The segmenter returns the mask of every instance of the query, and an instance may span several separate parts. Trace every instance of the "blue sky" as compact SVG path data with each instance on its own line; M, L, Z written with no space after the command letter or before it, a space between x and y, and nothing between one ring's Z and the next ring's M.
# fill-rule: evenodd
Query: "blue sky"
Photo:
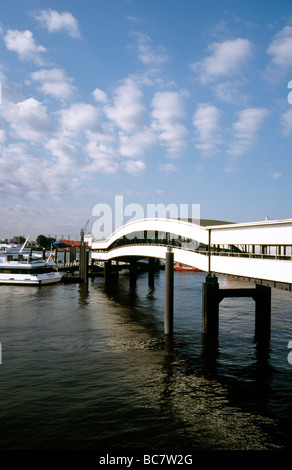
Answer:
M267 216L272 219L291 218L291 184L292 104L288 103L289 83L292 79L292 7L290 1L146 0L77 0L42 1L1 0L0 29L0 78L2 92L0 110L0 194L2 202L0 216L0 238L23 235L33 238L40 234L78 238L81 229L89 218L89 231L96 218L91 214L95 204L106 203L114 208L115 195L123 195L125 205L139 204L146 209L147 204L201 204L201 217L239 222L263 220Z

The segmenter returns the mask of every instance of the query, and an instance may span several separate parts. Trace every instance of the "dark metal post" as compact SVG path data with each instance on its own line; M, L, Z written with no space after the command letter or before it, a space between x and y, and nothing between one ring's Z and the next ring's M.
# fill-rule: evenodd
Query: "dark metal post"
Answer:
M151 258L150 256L148 263L148 284L150 288L154 287L154 281L155 263L155 258Z
M211 271L211 229L209 229L208 232L208 272L210 275Z
M79 274L80 280L84 282L84 283L88 283L88 269L89 253L86 249L86 247L84 244L80 244L79 253Z
M136 286L137 276L137 261L136 259L132 259L130 262L130 277L129 275L130 281L130 285L133 286L131 287Z
M84 278L84 248L82 244L80 244L79 249L79 276L80 280L83 280Z
M88 274L89 256L89 252L90 251L86 250L86 246L84 246L84 283L87 284L88 284Z
M111 260L109 260L104 262L104 279L105 283L106 283L110 282L111 278Z
M264 340L269 339L270 335L271 327L271 288L263 285L258 284L256 285L255 312L255 338L258 340Z
M214 275L208 274L206 277L206 281L203 285L203 297L202 302L203 312L202 324L203 334L214 337L218 337L219 327L219 289L218 278Z
M173 332L173 307L174 301L173 303L174 291L174 254L171 250L166 252L165 275L165 306L164 329L164 333L167 335L171 335Z

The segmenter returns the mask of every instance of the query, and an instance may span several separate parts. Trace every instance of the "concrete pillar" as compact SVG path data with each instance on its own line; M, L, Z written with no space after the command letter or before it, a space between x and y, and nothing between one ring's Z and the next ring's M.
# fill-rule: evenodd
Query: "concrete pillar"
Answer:
M202 328L203 334L214 337L218 337L219 327L219 289L218 278L214 275L208 274L206 277L206 281L203 285L202 314L203 314L202 323Z
M171 335L173 332L173 313L174 281L174 253L171 251L167 251L166 255L165 264L165 305L164 328L164 333L167 335Z
M271 288L263 285L258 284L256 285L255 308L255 338L258 340L264 340L269 339L270 335L271 327Z

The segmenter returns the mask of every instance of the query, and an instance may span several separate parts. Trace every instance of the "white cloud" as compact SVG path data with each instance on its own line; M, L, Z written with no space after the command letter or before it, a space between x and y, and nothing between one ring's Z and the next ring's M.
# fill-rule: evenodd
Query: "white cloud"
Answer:
M233 123L232 127L234 139L229 148L228 152L232 157L229 166L227 167L227 171L232 171L234 161L248 151L252 145L253 145L260 127L263 121L268 115L268 110L261 108L247 108L238 113L238 120Z
M145 129L129 136L121 132L119 136L120 138L120 155L131 158L138 158L144 157L145 150L149 149L153 145L154 145L156 141L156 137L154 133L149 129Z
M80 170L81 159L77 149L79 149L75 142L73 142L69 139L63 136L57 138L53 138L47 141L45 148L50 151L53 156L57 157L57 164L54 168L54 174L64 174L65 171L74 171L76 167Z
M4 41L7 49L16 52L21 60L32 60L38 64L42 65L43 61L41 54L47 50L43 46L37 45L33 36L32 32L28 30L23 31L13 30L8 30L4 37Z
M200 62L191 64L191 69L199 73L202 82L206 82L226 76L234 75L240 72L244 63L251 57L252 50L252 46L249 40L240 38L233 40L229 40L219 43L212 43L208 48L210 55Z
M99 129L99 113L97 108L89 104L81 103L74 103L70 108L62 110L58 112L61 129L64 135L75 135L81 132L91 131L93 132Z
M9 102L15 102L20 101L23 97L22 98L21 88L21 84L19 83L15 83L9 80L0 69L0 74L1 92L2 90L1 97L1 104Z
M145 111L145 108L141 101L142 97L142 93L137 84L130 78L126 78L123 82L117 89L115 94L114 103L112 106L109 105L104 108L107 117L111 120L122 130L129 133L134 132L141 128L144 123L143 119Z
M103 91L97 88L92 92L92 94L95 100L99 103L107 103L108 99L107 94Z
M47 139L49 134L55 132L55 127L47 113L47 108L40 102L33 98L28 99L17 103L8 103L0 107L0 111L4 120L9 122L12 133L16 138L37 142L42 142Z
M169 157L176 157L180 156L184 149L186 144L187 130L185 126L181 122L185 115L183 100L184 93L167 92L157 92L154 96L152 102L152 109L153 107L152 116L153 120L152 125L153 130L157 133L158 138L167 149Z
M64 31L70 35L71 37L78 38L80 37L80 33L78 23L71 13L67 11L61 13L55 10L50 9L46 10L41 10L38 12L34 13L34 17L41 23L41 25L51 33L54 33Z
M291 67L292 63L292 26L286 26L279 32L275 36L273 40L267 49L267 53L271 56L273 63L282 68L286 68Z
M16 143L8 145L1 150L0 163L0 194L5 200L17 197L23 199L28 197L37 198L41 194L48 195L50 194L50 190L43 176L43 174L45 167L45 163L33 153L30 147L24 143Z
M221 83L216 83L213 88L213 91L216 97L220 99L221 101L237 105L244 105L248 100L248 96L243 93L241 87L242 89L243 81L236 80L238 81L232 80L234 81L228 81Z
M75 89L73 85L72 86L73 79L68 77L63 69L57 68L51 69L42 69L31 74L32 80L40 83L40 89L44 94L61 99L65 99L71 97Z
M201 103L198 106L196 111L193 116L193 122L196 132L197 138L197 142L195 146L197 148L206 156L210 156L215 154L218 150L218 146L221 142L220 129L220 111L215 106Z
M94 172L100 173L111 174L116 173L119 169L119 158L116 149L111 146L106 145L93 141L87 144L86 149L87 154L90 158L90 162L85 170L90 173Z
M131 174L138 175L142 173L146 170L146 166L144 162L140 160L134 161L131 160L123 162L123 166L124 166L126 171Z
M282 175L283 177L283 173L281 172L272 172L270 173L273 179L279 179Z
M140 32L133 32L132 34L136 36L138 43L138 56L141 62L146 65L160 65L168 60L168 56L161 47L157 52L151 45L151 41L148 35Z
M292 132L292 109L288 109L285 113L283 113L281 117L280 122L282 126L283 131L283 135L286 137L290 136Z
M0 130L0 143L4 143L6 140L6 134L5 130L1 129Z
M177 172L178 170L178 168L174 165L172 163L169 163L165 164L161 164L159 165L159 169L163 172L168 173L173 172ZM161 193L163 192L162 190Z

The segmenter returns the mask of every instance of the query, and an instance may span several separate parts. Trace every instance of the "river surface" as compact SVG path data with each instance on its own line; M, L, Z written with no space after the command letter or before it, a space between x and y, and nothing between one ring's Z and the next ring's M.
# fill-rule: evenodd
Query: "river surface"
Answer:
M220 306L219 340L217 344L208 343L202 335L202 285L206 273L175 273L174 334L172 340L164 336L164 270L156 274L154 288L148 288L147 273L140 274L134 287L130 284L128 275L122 273L111 286L106 286L102 277L90 278L88 286L72 284L37 287L0 286L0 338L1 348L0 381L0 450L88 450L120 452L131 450L145 452L189 453L201 450L285 450L291 448L292 412L291 400L292 366L288 360L288 344L292 339L292 293L273 289L271 338L268 344L260 345L254 342L254 301L246 298L231 298L223 300ZM249 284L219 275L220 287L245 287Z

